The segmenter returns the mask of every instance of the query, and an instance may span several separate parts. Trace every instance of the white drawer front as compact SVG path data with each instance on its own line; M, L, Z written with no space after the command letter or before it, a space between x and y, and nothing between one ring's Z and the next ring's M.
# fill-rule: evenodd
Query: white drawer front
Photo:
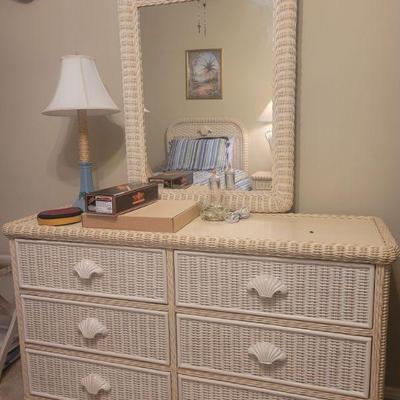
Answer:
M33 343L77 350L100 353L158 363L169 364L168 314L164 312L109 306L99 306L88 303L81 303L43 298L31 296L22 296L25 330L25 341Z
M368 397L370 376L371 339L287 328L201 317L178 315L178 361L180 367L196 369L211 372L218 372L230 375L288 384L296 386L327 391L334 393Z
M166 284L166 258L165 251L160 250L135 249L120 247L113 247L84 244L84 245L54 242L17 240L17 252L20 286L26 288L35 288L70 293L83 293L87 295L98 295L108 297L123 298L150 302L167 303Z
M182 400L313 400L307 397L291 395L284 393L246 386L197 378L181 375L179 378L179 399Z
M177 304L183 306L274 316L297 319L364 327L371 327L374 283L374 267L370 265L359 265L290 260L286 261L270 258L222 255L176 251L175 256L177 291Z
M29 380L30 394L38 396L49 397L53 399L68 400L86 400L90 399L103 400L170 400L170 373L98 362L94 362L77 358L51 354L28 350L27 357L29 372Z

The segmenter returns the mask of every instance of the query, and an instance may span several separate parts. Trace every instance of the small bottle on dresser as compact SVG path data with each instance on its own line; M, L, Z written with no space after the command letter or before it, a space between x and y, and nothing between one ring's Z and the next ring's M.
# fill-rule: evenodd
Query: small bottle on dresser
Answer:
M214 169L209 179L209 186L210 192L209 199L209 203L204 205L201 211L201 215L202 219L210 221L224 221L226 217L228 212L224 206L222 202L222 198L221 183L220 178Z
M228 169L225 170L225 188L228 190L234 190L235 188L235 172L231 165L232 164L229 164Z
M221 183L220 178L217 174L215 169L209 179L210 196L210 200L211 204L217 205L221 204L222 200Z

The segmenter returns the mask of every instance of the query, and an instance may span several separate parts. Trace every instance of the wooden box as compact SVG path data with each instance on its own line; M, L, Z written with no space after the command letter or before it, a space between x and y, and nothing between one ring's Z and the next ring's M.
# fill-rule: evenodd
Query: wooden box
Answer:
M123 230L175 233L200 215L200 207L196 201L178 200L161 200L142 208L124 214L110 217L87 214L83 214L82 226L88 228L97 228Z

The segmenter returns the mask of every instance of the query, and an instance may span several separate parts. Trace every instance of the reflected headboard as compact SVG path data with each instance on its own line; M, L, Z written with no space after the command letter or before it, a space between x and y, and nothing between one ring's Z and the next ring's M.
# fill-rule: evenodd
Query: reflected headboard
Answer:
M187 117L175 121L168 127L166 135L166 147L169 152L169 144L172 139L177 138L189 138L212 137L223 137L234 138L233 155L233 168L248 171L248 142L247 133L243 125L238 121L230 118L214 117Z

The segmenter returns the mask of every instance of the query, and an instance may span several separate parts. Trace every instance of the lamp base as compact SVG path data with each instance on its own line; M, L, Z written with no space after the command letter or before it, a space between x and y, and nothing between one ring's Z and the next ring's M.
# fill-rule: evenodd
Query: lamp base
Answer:
M86 193L94 191L92 176L92 168L93 164L89 162L80 162L80 192L77 199L73 202L74 207L78 207L85 211L85 197Z

